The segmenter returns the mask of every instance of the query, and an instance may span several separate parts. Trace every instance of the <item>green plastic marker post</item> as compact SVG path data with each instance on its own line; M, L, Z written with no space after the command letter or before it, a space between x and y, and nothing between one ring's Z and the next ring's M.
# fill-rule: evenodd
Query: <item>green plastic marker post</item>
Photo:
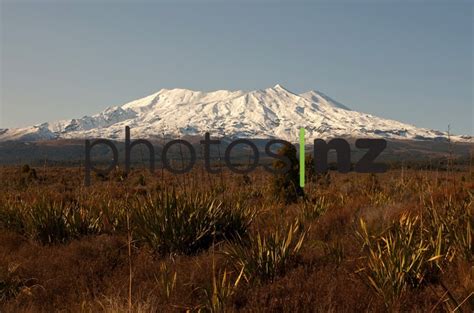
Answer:
M299 150L300 155L299 160L299 165L300 171L299 175L300 181L300 187L304 187L305 181L305 130L304 128L300 128L299 137L299 141L300 145Z

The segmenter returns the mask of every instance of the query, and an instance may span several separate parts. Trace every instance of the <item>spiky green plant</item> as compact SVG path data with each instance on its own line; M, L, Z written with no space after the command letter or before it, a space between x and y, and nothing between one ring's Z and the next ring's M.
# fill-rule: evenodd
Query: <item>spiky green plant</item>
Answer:
M0 211L0 223L9 229L13 228L19 232L24 234L44 244L62 243L74 238L82 236L100 233L102 229L101 215L100 211L86 208L76 203L68 203L50 200L43 197L31 203L27 204L21 202L17 205L6 209L2 208Z
M20 233L24 233L25 229L25 222L24 215L26 204L23 202L16 202L9 199L1 199L4 200L0 202L0 228L8 229Z
M160 272L158 276L155 276L155 279L159 286L159 290L166 300L169 300L176 286L177 278L177 271L171 271L167 264L163 261L160 265Z
M432 246L439 246L437 241L442 240L439 244L440 248L439 254L445 256L436 262L437 266L441 262L451 262L457 253L465 259L472 260L473 253L472 246L472 233L474 226L474 218L472 204L472 195L467 195L462 199L455 201L452 197L448 197L436 203L432 198L427 202L424 203L424 211L425 213L423 223L426 235L429 239Z
M371 203L377 206L381 205L385 205L391 202L392 198L390 194L386 192L382 191L374 191L367 194L370 202Z
M431 268L431 263L443 256L439 254L441 247L441 239L437 241L436 245L431 247L429 241L422 237L422 227L419 216L412 216L404 214L379 236L370 235L366 224L361 218L360 223L360 230L358 234L362 240L367 251L367 259L366 266L358 271L365 274L364 278L370 287L383 298L386 305L391 306L396 299L409 287L419 287L424 281Z
M64 242L68 240L73 236L67 222L67 212L60 202L40 201L37 204L30 208L27 218L27 231L29 235L43 243L47 243Z
M301 211L302 219L304 220L311 221L319 217L324 214L327 210L328 206L329 205L327 200L326 197L322 196L315 199L311 201L309 200L302 202Z
M178 194L174 192L164 192L155 199L150 198L143 203L136 203L132 212L132 221L135 233L137 238L149 244L152 249L161 254L174 253L193 254L210 247L213 242L218 242L225 239L232 240L238 237L246 237L248 227L252 219L252 213L245 208L228 206L206 194Z
M215 313L222 313L227 312L228 304L230 300L235 294L242 278L244 273L244 268L242 268L236 278L233 279L232 272L227 271L227 269L216 271L215 263L213 258L212 277L212 282L210 286L206 288L201 288L205 296L205 303L203 307L210 312Z
M302 229L300 223L297 219L295 222L280 230L276 230L265 234L258 232L255 236L250 236L248 242L243 242L231 245L223 252L234 264L238 268L244 268L244 274L247 281L255 279L272 281L279 275L285 271L301 250L307 231Z
M97 211L92 208L87 208L77 205L73 205L68 208L67 213L67 221L70 233L75 237L97 234L102 231L102 218L103 216L101 211Z

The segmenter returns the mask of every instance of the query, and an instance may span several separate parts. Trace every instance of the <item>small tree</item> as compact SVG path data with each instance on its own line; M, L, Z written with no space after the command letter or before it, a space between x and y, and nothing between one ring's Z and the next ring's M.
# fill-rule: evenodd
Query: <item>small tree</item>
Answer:
M276 174L273 183L273 191L275 195L278 199L288 203L296 202L298 198L304 196L304 192L299 183L299 162L296 156L297 154L296 148L292 145L283 145L278 151L278 155L287 157L290 161L291 165L289 170L283 174ZM273 163L273 169L280 169L284 168L286 164L282 160L278 160Z
M24 164L21 169L21 172L25 174L28 174L29 173L31 169L29 165L28 164Z
M27 164L24 164L21 169L22 174L22 178L20 178L26 182L32 181L38 179L38 177L35 169L31 167Z
M308 153L305 157L306 180L306 181L314 183L316 183L318 187L322 187L325 188L329 187L331 181L329 172L323 173L317 173L315 169L315 167L313 155Z

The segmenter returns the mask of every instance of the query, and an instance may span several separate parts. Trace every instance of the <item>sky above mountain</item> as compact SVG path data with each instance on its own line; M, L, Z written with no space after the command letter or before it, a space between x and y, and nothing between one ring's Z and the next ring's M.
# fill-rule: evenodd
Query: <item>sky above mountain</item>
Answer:
M354 4L259 2L222 3L206 1L192 4L187 2L154 4L145 2L113 4L105 1L33 2L1 2L1 77L0 128L23 126L97 113L109 106L128 102L164 88L185 88L207 91L222 89L237 90L255 90L280 83L298 93L314 89L321 90L353 109L427 128L446 130L448 123L456 134L473 134L473 6L467 2L450 4L446 1L435 4L390 1L380 4L361 2Z

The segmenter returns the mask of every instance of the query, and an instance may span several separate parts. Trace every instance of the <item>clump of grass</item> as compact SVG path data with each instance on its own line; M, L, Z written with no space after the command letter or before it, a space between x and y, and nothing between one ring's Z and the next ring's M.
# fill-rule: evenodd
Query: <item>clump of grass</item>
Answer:
M310 221L314 220L324 214L327 210L329 205L327 200L323 195L322 197L318 197L312 200L307 200L303 202L302 201L301 211L302 219Z
M27 232L29 232L30 236L38 240L43 243L47 243L64 242L68 240L73 236L71 230L68 226L67 217L68 214L64 207L59 203L46 201L40 201L37 205L33 206L28 213L27 220Z
M429 269L429 263L440 257L439 255L434 255L429 246L428 242L421 237L421 222L418 216L403 215L400 219L392 224L384 233L378 236L373 236L369 234L366 224L362 219L360 223L361 232L357 232L363 241L368 253L366 267L360 270L365 274L365 279L368 284L378 295L382 297L388 307L409 287L417 287L422 284Z
M288 268L292 261L294 261L302 247L307 231L303 230L299 221L297 219L295 222L282 229L263 234L259 232L255 235L249 237L248 241L229 246L224 252L237 268L244 268L244 276L247 281L255 279L263 281L272 281L279 275L283 274Z
M213 259L212 276L212 282L210 286L201 289L205 296L205 301L203 308L210 312L214 313L227 312L227 309L229 302L235 295L240 282L243 276L244 268L242 268L236 278L233 279L232 272L227 271L227 269L216 271L216 267Z
M20 203L12 201L10 200L5 200L0 202L0 228L14 231L18 233L23 233L25 226L24 216L23 212L24 212L25 203L20 202Z
M19 265L17 264L11 264L7 267L0 266L0 303L16 296L23 290L29 289L28 285L32 285L33 280L29 279L25 279L20 277L17 272Z
M45 244L60 243L82 236L100 233L102 230L102 214L96 210L86 208L76 203L69 203L47 200L41 197L39 200L29 203L9 201L3 202L0 208L0 227L18 232Z
M442 240L442 244L439 253L444 256L442 260L437 261L437 266L442 261L451 261L457 253L464 260L472 261L473 257L472 232L474 228L474 218L472 206L473 200L473 196L470 192L458 201L456 201L451 197L444 198L436 203L432 198L425 205L425 210L426 214L424 220L425 231L430 239L431 246L436 245L436 240ZM437 238L430 237L429 234L436 234Z
M160 193L156 199L149 199L143 204L139 203L134 207L132 221L137 238L149 244L151 248L160 254L178 253L185 254L194 254L208 248L213 244L226 239L230 240L247 236L247 231L253 215L250 211L237 205L236 207L227 206L223 203L206 194L197 193L193 194L178 194L174 191Z
M158 284L160 288L159 289L159 290L165 299L168 300L172 297L171 296L175 289L177 280L177 270L173 271L169 268L165 262L164 262L160 264L160 271L158 276L155 276L155 280Z
M472 206L473 195L469 192L461 192L455 195L443 195L433 198L433 192L429 192L429 200L423 200L421 210L415 213L402 215L399 219L395 221L379 235L370 234L365 222L361 220L358 234L362 241L367 253L367 265L362 271L365 275L365 279L374 290L384 299L386 304L390 305L410 287L415 288L430 284L437 283L444 286L440 278L447 266L457 258L471 262L473 258L472 241L472 233L474 220Z
M345 252L344 245L339 241L337 241L333 243L324 243L324 248L326 255L327 258L333 263L337 265L340 265L343 261L345 257Z
M435 205L433 200L423 208L419 215L404 214L379 235L370 235L365 222L361 220L358 234L362 240L367 252L367 266L361 270L365 275L365 281L383 298L386 305L390 306L409 288L418 288L431 283L441 283L441 275L448 264L457 256L464 260L472 260L472 226L473 222L471 209L472 199L456 202L452 198L448 198Z
M86 208L80 205L72 204L67 210L67 223L69 230L73 237L77 238L78 237L92 235L101 233L103 229L103 225L102 221L103 215L101 211L96 210L92 208Z
M367 194L370 202L371 203L377 206L384 205L388 204L392 200L390 194L386 192L380 191L375 191Z
M63 243L76 238L83 236L98 234L102 231L102 215L100 211L93 210L92 208L86 208L76 203L70 203L47 201L43 199L31 207L26 218L26 230L30 236L38 240L42 243L48 244L57 243Z

